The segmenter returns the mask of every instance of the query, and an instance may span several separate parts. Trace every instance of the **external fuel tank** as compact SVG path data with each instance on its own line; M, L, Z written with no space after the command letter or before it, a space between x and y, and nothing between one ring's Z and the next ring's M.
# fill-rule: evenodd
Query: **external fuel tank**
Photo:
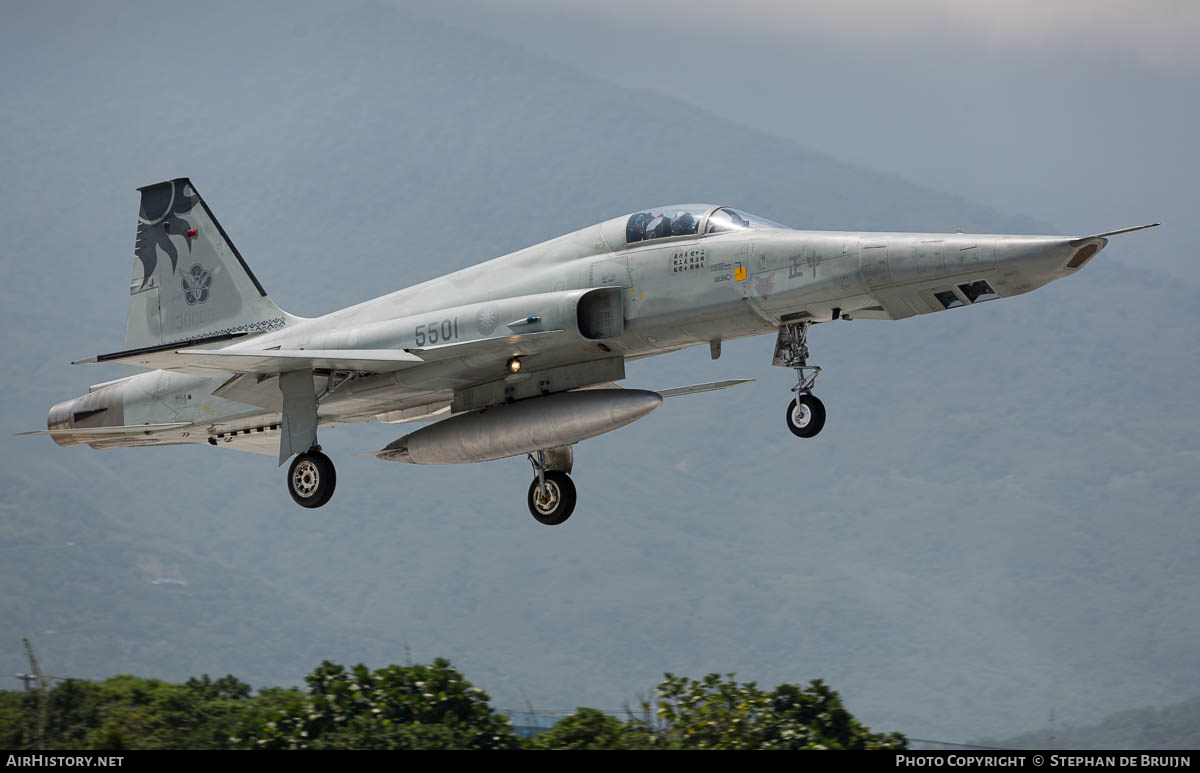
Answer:
M449 464L479 462L521 455L573 444L619 428L647 415L661 404L662 396L652 391L617 389L589 389L532 398L459 415L422 428L393 442L376 455L382 460L420 464Z

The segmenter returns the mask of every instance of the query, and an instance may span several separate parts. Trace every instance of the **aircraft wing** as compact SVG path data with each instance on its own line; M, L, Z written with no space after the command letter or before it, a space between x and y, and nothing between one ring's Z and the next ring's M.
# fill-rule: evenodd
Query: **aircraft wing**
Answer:
M404 350L217 350L170 346L106 354L78 361L74 364L118 363L153 369L169 370L210 376L212 372L270 374L306 369L349 370L382 373L394 371L422 363L423 359Z
M564 331L560 329L503 336L410 349L317 350L301 349L289 350L211 349L199 348L192 342L103 354L77 361L72 364L119 363L150 369L169 370L209 376L213 372L230 373L274 374L304 369L344 370L380 373L389 373L425 363L479 355L505 358L517 355L532 355L552 346Z
M753 382L756 379L732 379L664 389L656 389L652 390L664 398L720 390ZM615 382L604 382L583 387L576 391L581 391L591 389L621 389L625 387Z
M302 369L316 369L362 371L380 373L391 372L423 363L422 358L402 350L293 350L214 352L191 350L183 350L176 353L183 358L181 362L186 368L191 361L206 369L245 373L272 374Z

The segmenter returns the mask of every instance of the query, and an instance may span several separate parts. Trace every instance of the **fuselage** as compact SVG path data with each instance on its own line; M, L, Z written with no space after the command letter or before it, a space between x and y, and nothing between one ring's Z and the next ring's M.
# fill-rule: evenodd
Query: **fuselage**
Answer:
M501 257L316 318L290 317L282 328L229 345L228 350L423 350L503 335L524 336L544 331L567 331L563 346L538 351L527 363L533 372L588 362L626 361L694 346L774 332L783 324L836 319L900 319L1024 293L1074 272L1106 244L1106 239L1045 236L799 231L750 218L744 227L706 233L703 226L722 208L692 206L698 216L691 232L632 237L637 214L609 220ZM125 425L188 422L207 429L186 442L205 442L215 435L269 429L278 422L277 389L222 377L153 370L103 386L51 410L49 426L67 426L65 416L86 414L92 405L109 409L105 422ZM375 375L363 373L342 388L331 374L318 410L322 425L370 420L401 421L447 417L456 395L497 378L493 358L473 362L468 354L406 371ZM616 335L590 334L578 305L588 292L605 288L609 301L618 298ZM138 438L104 439L68 436L55 439L66 446L86 442L97 448L139 444ZM596 382L615 380L598 368Z

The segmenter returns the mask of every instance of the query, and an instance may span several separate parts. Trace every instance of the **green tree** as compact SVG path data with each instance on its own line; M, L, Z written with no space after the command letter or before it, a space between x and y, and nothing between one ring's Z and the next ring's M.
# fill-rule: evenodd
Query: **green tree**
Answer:
M901 734L873 734L844 708L839 695L818 679L803 687L784 683L769 693L759 689L754 682L738 683L730 673L724 678L717 674L694 680L667 674L658 688L657 715L663 723L661 730L664 748L700 749L903 749L908 744Z
M447 661L440 659L428 665L392 666L373 671L362 665L349 668L327 661L307 676L307 690L271 688L252 695L251 687L229 675L215 680L205 676L177 684L130 676L115 676L102 682L64 681L47 694L47 745L53 750L190 749L262 748L273 749L510 749L522 747L507 718L492 709L488 694L470 684ZM696 681L667 674L658 688L656 705L642 704L646 719L619 720L595 709L582 708L524 745L531 749L827 749L906 748L906 740L899 734L873 734L845 709L838 694L817 679L804 688L785 683L769 692L715 673ZM0 691L0 743L11 749L36 749L37 694Z
M623 722L599 710L590 708L578 708L575 713L561 720L549 730L534 737L527 742L526 748L538 750L592 750L597 749L624 750L656 748L658 737L641 722L632 719Z
M108 750L131 749L219 749L237 746L239 728L255 725L250 718L261 706L275 708L266 696L251 698L251 687L229 675L213 681L208 675L177 684L125 675L98 682L67 680L55 686L47 695L46 743L50 749L85 749ZM7 749L32 749L37 745L34 723L37 710L35 693L5 694L0 715L0 735ZM18 714L9 714L14 707Z
M429 665L392 666L372 671L362 664L349 669L326 660L307 677L308 694L304 700L289 703L275 717L244 738L243 745L267 749L519 749L520 739L513 734L507 717L493 711L488 694L472 685L443 658Z

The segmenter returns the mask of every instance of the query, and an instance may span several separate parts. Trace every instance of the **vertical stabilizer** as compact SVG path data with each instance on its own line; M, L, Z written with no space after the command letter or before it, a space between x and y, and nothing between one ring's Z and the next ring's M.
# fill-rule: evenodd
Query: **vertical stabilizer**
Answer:
M130 292L131 296L126 330L125 349L135 349L240 332L263 332L283 327L292 317L274 304L189 180L181 178L140 188L141 200Z

